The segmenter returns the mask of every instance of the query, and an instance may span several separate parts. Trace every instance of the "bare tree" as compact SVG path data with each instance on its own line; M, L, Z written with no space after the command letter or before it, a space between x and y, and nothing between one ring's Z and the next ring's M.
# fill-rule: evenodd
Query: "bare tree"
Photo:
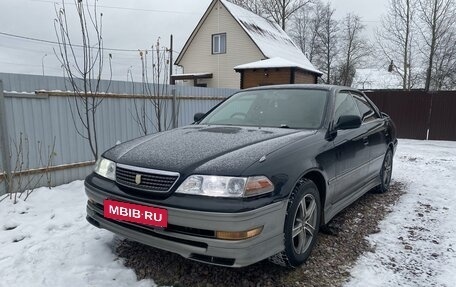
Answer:
M455 59L456 51L456 31L453 30L449 33L443 38L441 43L436 50L434 64L433 69L433 73L431 86L438 90L448 89L454 89L456 86L456 57Z
M313 0L266 0L262 1L258 0L230 0L230 2L238 5L259 15L274 21L284 30L287 28L287 23L292 17L296 13L301 9L309 4L313 2Z
M370 48L367 40L363 38L362 34L366 26L361 23L361 18L354 14L350 13L341 22L342 26L340 38L341 52L341 62L339 67L339 71L337 83L343 85L350 86L354 76L356 67L370 54Z
M414 32L413 25L417 6L416 4L417 0L390 0L387 13L383 18L381 24L381 29L377 31L377 41L382 52L387 58L389 63L392 61L401 67L399 69L395 68L395 72L399 74L402 79L402 85L404 90L408 90L412 88L413 84L412 67L413 44Z
M318 3L316 12L320 14L317 16L321 18L321 27L315 27L317 30L318 39L321 43L322 49L316 56L315 63L324 74L324 82L328 84L332 82L334 77L333 73L333 69L336 63L337 57L339 53L339 47L338 43L339 33L340 30L338 21L334 18L335 9L332 8L329 2L325 4Z
M102 91L101 80L105 62L104 55L102 31L102 13L97 13L97 1L93 1L93 4L89 4L87 0L74 0L75 9L75 13L78 20L78 26L72 28L70 18L74 16L71 10L67 10L64 0L62 0L60 8L56 5L56 18L54 22L55 31L59 46L54 52L61 64L65 75L73 90L75 95L74 99L69 100L71 113L74 125L79 135L88 141L93 158L97 159L99 154L98 143L96 117L96 112L103 99L100 95L101 92L105 92L109 89L109 85ZM109 54L109 64L111 69L111 54ZM81 42L75 43L73 39L78 39ZM112 77L112 72L110 68L110 80ZM79 29L79 33L75 33L75 29Z
M298 10L292 21L292 25L290 33L293 39L298 45L304 54L306 55L310 62L313 62L315 55L322 51L322 45L318 38L319 36L318 30L321 29L322 23L322 18L320 13L313 7L306 8Z
M172 116L177 117L177 111L173 114L171 111L169 103L171 91L169 86L167 85L169 76L167 72L170 64L169 54L173 52L166 47L161 46L160 41L158 37L156 44L152 46L152 50L140 51L140 55L142 70L142 94L145 99L134 99L134 106L135 109L132 114L135 121L138 125L142 133L146 135L152 132L148 127L152 126L155 131L160 132L172 128L173 121ZM152 106L152 110L148 110L148 106ZM178 110L178 106L174 107ZM150 54L150 61L148 59Z
M436 73L441 73L441 69L446 68L436 64L438 52L448 50L441 46L446 44L453 45L456 43L447 43L446 40L453 35L456 19L455 4L455 0L419 0L420 25L419 29L425 44L426 51L425 49L426 56L425 60L427 64L426 73L425 90L428 91L431 89L438 89L438 86L432 86L434 77Z
M21 132L18 139L12 141L12 145L9 151L9 160L13 163L12 170L10 174L3 173L4 180L8 183L9 190L7 196L12 200L14 204L24 195L24 202L28 198L33 191L41 184L42 179L46 176L46 182L48 187L50 188L52 184L52 178L49 170L56 155L55 148L55 136L52 145L47 146L47 152L43 150L43 145L41 141L38 141L34 146L30 144L28 137ZM31 165L38 165L42 171L34 172L30 169L37 167ZM37 162L35 164L31 163L30 156L32 155L37 158Z
M312 2L312 0L267 0L262 2L262 9L264 14L268 17L275 21L279 25L280 25L283 30L286 30L288 20L298 11Z
M168 72L170 63L168 57L168 48L160 46L160 38L158 38L156 43L153 47L152 58L152 80L153 82L151 95L153 95L152 101L155 113L156 121L156 130L159 132L164 131L169 129L171 122L169 118L168 108L167 101L163 98L169 94L168 89L167 83L169 82L168 77Z
M262 15L262 1L258 0L228 0L231 2L248 10L258 15Z

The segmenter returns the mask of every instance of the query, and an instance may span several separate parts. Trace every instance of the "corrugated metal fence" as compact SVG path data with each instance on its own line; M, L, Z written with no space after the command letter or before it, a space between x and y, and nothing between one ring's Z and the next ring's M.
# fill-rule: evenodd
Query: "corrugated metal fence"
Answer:
M83 178L91 171L93 161L88 144L76 131L75 122L81 127L78 118L74 122L70 107L74 97L67 93L68 88L63 78L31 75L4 74L0 73L0 78L3 82L4 98L4 117L6 129L3 135L9 145L9 151L0 140L1 149L0 156L6 157L11 166L12 173L16 172L16 180L23 174L22 186L46 185L49 179L54 186L60 184ZM97 129L99 140L99 149L103 151L119 142L123 142L134 138L143 135L135 118L135 111L144 105L150 119L154 118L152 101L140 95L132 95L142 90L143 85L139 83L120 82L112 81L109 88L108 93L97 111ZM193 120L194 113L207 111L236 90L228 89L217 89L176 86L165 86L166 94L165 109L168 116L172 114L173 95L176 108L176 122L179 126L190 124ZM1 176L0 195L6 191L6 176ZM56 151L48 168L48 160L52 150ZM6 169L0 159L0 175ZM148 130L153 132L154 128L149 120ZM171 127L171 118L168 117L168 126ZM104 87L108 87L108 82L103 82ZM48 172L43 174L43 168Z
M390 115L397 127L398 137L412 139L447 140L456 141L456 114L454 111L456 108L456 91L443 91L428 93L421 91L397 91L385 90L383 91L373 91L365 92L368 97L383 111Z

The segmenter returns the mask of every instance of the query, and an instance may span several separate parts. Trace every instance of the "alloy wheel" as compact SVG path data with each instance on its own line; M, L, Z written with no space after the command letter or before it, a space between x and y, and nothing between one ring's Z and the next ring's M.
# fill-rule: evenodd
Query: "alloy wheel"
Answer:
M392 174L392 153L388 151L385 158L383 168L383 185L386 187L388 187L390 183Z
M303 254L309 247L315 234L316 227L317 221L317 206L315 198L312 194L308 194L303 197L299 205L294 216L292 235L293 248L296 254Z

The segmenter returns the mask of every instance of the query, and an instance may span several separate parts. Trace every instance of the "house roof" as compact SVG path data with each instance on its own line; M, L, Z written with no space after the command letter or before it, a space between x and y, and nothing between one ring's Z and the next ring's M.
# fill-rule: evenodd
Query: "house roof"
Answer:
M176 65L180 62L188 47L204 22L215 4L219 1L224 5L227 10L252 40L266 59L280 58L294 63L302 69L321 75L323 74L314 67L303 53L279 25L243 8L236 5L226 0L213 0L212 2L187 41L184 47L176 60Z
M305 70L307 70L308 67L305 65L301 65L300 63L294 62L278 57L274 57L269 59L257 61L250 63L239 65L233 68L236 70L256 69L273 68L297 68Z
M225 0L219 0L227 9L257 46L266 58L270 59L275 58L280 58L294 63L302 69L322 75L322 73L313 66L301 50L296 45L284 30L276 23L266 19L254 13Z

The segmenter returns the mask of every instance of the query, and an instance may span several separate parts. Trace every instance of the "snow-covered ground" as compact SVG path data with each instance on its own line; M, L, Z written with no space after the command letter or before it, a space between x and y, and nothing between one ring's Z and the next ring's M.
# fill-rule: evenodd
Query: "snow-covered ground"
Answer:
M366 254L361 257L351 272L353 279L345 286L456 286L456 142L400 140L393 173L394 180L406 183L406 194L402 196L400 200L393 210L380 224L380 233L369 236L369 241L375 248L375 252Z
M360 258L351 273L353 277L347 286L454 286L456 279L456 142L449 142L400 140L398 151L395 158L394 179L405 183L407 192L400 200L392 213L380 224L381 232L369 237L369 241L376 247L375 252L366 254ZM125 267L112 250L115 244L112 233L91 226L85 219L85 206L86 200L82 180L58 187L53 189L41 188L33 192L26 202L20 201L15 205L9 200L5 200L0 203L0 286L154 286L154 282L145 280L137 282L133 271Z
M107 286L154 286L153 282L145 280L138 282L133 271L125 267L112 251L114 244L112 233L93 227L86 221L85 206L87 198L84 192L83 181L78 181L52 189L42 188L35 190L25 202L21 200L15 205L8 199L0 203L0 286L26 286L30 287L41 286L62 286L69 287L94 286L98 287Z

